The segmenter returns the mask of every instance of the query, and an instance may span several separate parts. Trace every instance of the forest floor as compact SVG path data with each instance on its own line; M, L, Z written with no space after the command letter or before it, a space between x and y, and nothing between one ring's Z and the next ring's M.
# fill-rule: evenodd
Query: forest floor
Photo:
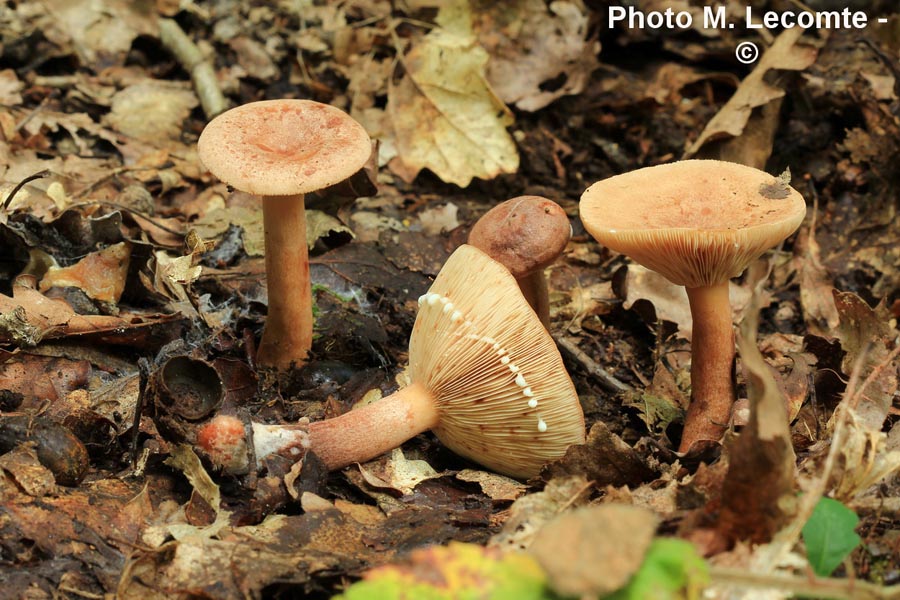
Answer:
M499 556L553 543L579 552L556 562L537 551L536 598L601 596L622 587L640 566L654 537L690 540L706 575L673 583L672 597L690 597L694 584L749 597L764 587L781 598L797 592L823 597L896 597L900 576L900 330L900 67L900 16L888 1L861 3L872 24L861 30L700 30L700 8L674 2L697 17L688 29L607 28L607 2L520 0L511 3L349 0L339 2L230 0L13 0L0 5L0 580L9 598L332 597L374 567L413 559L421 579L454 598L472 573L445 574L455 561L505 565ZM246 422L319 421L398 389L420 298L479 217L502 200L522 195L544 195L564 208L574 232L563 256L548 269L551 329L583 407L589 439L525 482L498 475L452 453L428 432L375 460L329 473L314 458L238 476L219 473L159 422L176 404L160 388L209 385ZM808 203L799 231L730 284L735 321L743 338L736 369L738 406L726 442L689 457L676 453L690 393L691 321L685 290L595 242L579 221L579 197L589 185L615 174L687 158L715 158L783 174ZM201 165L197 139L213 115L228 107L275 98L307 98L339 107L363 124L379 148L366 171L375 187L307 197L316 334L308 364L280 375L258 367L254 359L267 307L260 199L228 188ZM807 521L826 496L859 516L846 549L813 540ZM641 508L634 514L584 512L578 528L544 527L562 512L625 505ZM734 47L752 40L763 52L754 64L740 64ZM454 541L454 557L409 553ZM727 17L740 24L746 3L728 0ZM770 0L755 10L798 10L793 2ZM813 554L838 556L826 573Z

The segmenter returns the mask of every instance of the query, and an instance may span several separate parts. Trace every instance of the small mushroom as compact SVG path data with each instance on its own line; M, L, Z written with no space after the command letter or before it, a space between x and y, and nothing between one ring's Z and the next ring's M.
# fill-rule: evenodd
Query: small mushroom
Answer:
M760 170L737 164L711 160L690 160L636 170L591 185L581 197L580 212L585 228L601 243L686 288L693 318L691 379L692 394L679 451L688 453L696 442L720 439L728 426L735 397L733 369L735 350L727 280L740 275L750 263L793 233L805 218L806 206L801 195L785 183Z
M419 299L420 308L409 343L409 374L412 384L387 397L333 419L311 423L309 429L311 448L330 470L370 459L429 429L451 450L497 472L522 479L536 475L544 463L561 457L570 445L584 443L584 420L579 400L555 344L522 295L508 270L473 246L463 245L451 255L428 292Z
M534 310L545 327L549 329L549 299L544 269L554 262L565 248L571 236L571 226L564 210L552 200L537 196L520 196L506 201L492 208L476 222L469 234L468 243L478 248L506 267L516 279L524 296Z
M366 162L371 152L371 142L364 128L344 112L328 105L306 100L272 100L249 103L222 113L206 126L198 142L199 156L204 165L221 180L238 190L262 197L266 258L268 314L257 357L258 365L283 370L304 362L311 347L313 318L306 235L304 195L340 182L357 172Z

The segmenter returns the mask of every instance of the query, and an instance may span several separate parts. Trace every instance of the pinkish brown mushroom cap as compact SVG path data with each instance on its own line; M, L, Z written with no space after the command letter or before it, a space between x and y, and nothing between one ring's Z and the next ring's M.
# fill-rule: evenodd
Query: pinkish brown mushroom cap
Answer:
M554 341L520 292L516 281L505 267L471 245L459 246L447 261L428 292L420 298L420 308L410 341L410 378L427 388L437 403L440 419L434 431L438 438L453 451L501 473L517 477L535 476L543 464L562 457L569 445L585 443L584 418L577 394Z
M231 109L213 119L203 131L198 142L198 150L201 161L219 179L241 191L263 196L285 196L308 193L330 186L351 176L365 164L371 153L370 138L363 127L343 111L329 105L307 100L284 99L254 102Z
M688 160L636 170L595 183L584 192L580 204L581 218L586 229L602 244L663 275L674 283L688 287L702 287L720 283L738 275L754 260L794 232L805 218L806 206L801 194L777 178L757 169L733 163L711 160Z
M539 196L520 196L501 203L491 209L478 220L470 232L468 242L508 268L514 277L521 278L531 273L545 268L555 261L565 248L570 237L571 227L564 211L557 203Z

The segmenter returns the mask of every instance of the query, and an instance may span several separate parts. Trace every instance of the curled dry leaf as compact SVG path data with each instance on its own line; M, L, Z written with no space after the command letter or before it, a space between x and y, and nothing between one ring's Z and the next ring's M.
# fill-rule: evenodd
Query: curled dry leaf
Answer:
M787 401L783 396L771 370L756 345L756 332L758 325L758 305L754 304L743 321L737 341L748 390L751 409L749 422L736 439L727 444L728 468L722 487L722 506L717 524L718 531L728 540L746 540L758 543L767 543L790 518L794 508L792 500L795 482L795 458L786 408Z
M766 82L763 77L771 70L785 70L802 71L814 63L818 53L814 47L798 44L799 40L805 30L801 28L791 28L782 32L765 52L754 69L742 82L735 93L715 116L710 121L699 136L685 153L685 158L696 156L705 145L714 141L742 135L754 109L784 97L785 91Z
M91 299L111 304L117 304L124 290L130 262L131 246L128 242L119 242L99 251L93 252L69 267L51 267L40 281L39 290L45 292L53 287L75 287L81 290Z

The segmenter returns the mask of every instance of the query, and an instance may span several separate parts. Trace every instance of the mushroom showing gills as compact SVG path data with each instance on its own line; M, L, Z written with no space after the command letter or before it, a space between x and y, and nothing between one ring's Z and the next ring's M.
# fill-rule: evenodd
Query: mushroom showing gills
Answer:
M304 362L311 347L313 318L306 235L304 195L337 183L351 176L363 166L371 153L371 142L363 127L341 110L318 102L303 100L273 100L250 103L227 111L211 121L203 131L198 142L199 156L204 165L221 180L238 190L262 197L268 304L268 315L258 351L258 365L283 370Z
M553 201L539 196L521 196L506 201L492 208L476 222L469 235L468 242L508 268L519 284L522 293L534 310L545 327L549 328L549 298L544 269L554 262L566 247L571 235L571 225L563 209Z
M692 392L679 451L688 453L695 442L720 439L728 425L735 398L733 375L734 341L727 280L741 274L750 263L793 233L804 219L807 206L798 192L767 173L747 166L712 160L689 160L632 171L595 183L584 192L579 206L584 227L602 244L665 276L672 282L686 287L693 319L691 378Z
M450 256L428 292L419 299L420 306L409 344L409 373L411 384L386 398L331 419L309 424L310 448L331 470L371 459L430 429L449 449L490 469L513 477L526 478L536 475L544 463L562 457L569 445L584 443L584 418L573 383L567 374L554 342L525 300L507 269L473 246L463 245Z

